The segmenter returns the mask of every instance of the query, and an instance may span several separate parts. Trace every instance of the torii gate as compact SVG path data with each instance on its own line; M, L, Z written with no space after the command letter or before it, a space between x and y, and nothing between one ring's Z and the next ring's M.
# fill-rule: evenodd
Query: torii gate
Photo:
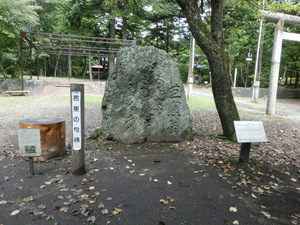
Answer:
M284 23L291 24L300 24L300 17L281 13L271 13L267 11L263 10L262 11L265 19L271 21L277 22L277 25L275 29L273 48L272 55L271 66L269 86L269 92L268 96L266 114L275 115L275 108L277 93L279 73L281 57L282 47L282 41L284 40L300 42L300 34L293 33L283 32Z

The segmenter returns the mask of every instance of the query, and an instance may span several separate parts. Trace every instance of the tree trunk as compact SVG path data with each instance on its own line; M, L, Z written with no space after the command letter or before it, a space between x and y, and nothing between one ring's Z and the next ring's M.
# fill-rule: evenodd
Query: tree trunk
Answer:
M57 58L54 71L54 77L58 76L57 75L58 66L60 55L58 55Z
M212 79L212 89L216 106L221 122L224 135L231 140L236 140L233 120L239 120L239 115L232 94L230 76L224 51L222 31L223 27L223 0L217 0L211 1L212 10L211 25L211 31L208 30L206 25L203 21L200 14L200 9L198 6L198 0L176 0L181 7L184 14L188 22L191 31L197 43L201 48L207 57L210 66Z
M7 79L6 73L2 65L0 63L0 72L1 70L5 80L6 79Z
M299 75L296 71L295 87L296 88L298 88L299 84Z

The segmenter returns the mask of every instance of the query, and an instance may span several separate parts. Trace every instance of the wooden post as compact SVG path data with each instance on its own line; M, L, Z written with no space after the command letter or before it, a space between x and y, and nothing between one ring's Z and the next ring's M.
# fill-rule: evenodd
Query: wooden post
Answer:
M92 73L91 62L91 56L89 56L89 71L90 81L93 81Z
M251 145L251 143L242 143L241 145L241 149L239 161L242 162L247 162L249 161L249 157Z
M71 84L71 90L70 88L71 94L71 100L72 130L73 136L72 134L73 140L72 155L72 174L75 175L82 175L86 173L85 167L84 144L84 128L85 130L84 123L84 84Z

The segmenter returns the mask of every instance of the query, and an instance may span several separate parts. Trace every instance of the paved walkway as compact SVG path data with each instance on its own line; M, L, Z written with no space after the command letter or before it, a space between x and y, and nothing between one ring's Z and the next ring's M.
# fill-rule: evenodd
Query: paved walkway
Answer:
M297 121L300 121L300 99L277 99L276 106L275 116L285 117L286 118ZM243 97L234 97L235 101L238 107L243 107L242 110L244 110L255 113L262 114L266 114L267 103L267 99L263 98L260 98L257 103L252 102L251 96L247 98ZM192 93L192 95L197 96L213 99L213 96L211 88L207 88L198 86L199 85L194 85Z

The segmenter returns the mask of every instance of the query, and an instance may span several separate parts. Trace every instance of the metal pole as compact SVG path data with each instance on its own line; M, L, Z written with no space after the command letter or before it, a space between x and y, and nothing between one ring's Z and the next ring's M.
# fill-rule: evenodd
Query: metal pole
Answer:
M259 89L260 85L259 76L259 68L261 59L262 43L262 35L263 23L263 19L260 19L260 23L259 32L257 49L256 56L255 68L254 75L253 87L252 100L253 101L257 102L257 101L259 97ZM265 0L263 0L263 4L262 8L264 8Z
M270 75L269 88L269 92L268 97L266 114L274 115L275 113L275 107L277 94L278 82L279 73L281 57L282 46L283 34L284 21L283 20L279 20L275 29L274 40L272 56L271 67Z
M236 87L237 75L237 68L235 68L234 74L234 78L233 87L235 88Z
M40 67L39 58L39 51L37 51L37 75L39 80L40 71Z
M194 60L195 44L195 40L191 33L190 40L190 51L189 66L188 79L187 96L187 100L188 102L191 97L192 93L194 70Z

